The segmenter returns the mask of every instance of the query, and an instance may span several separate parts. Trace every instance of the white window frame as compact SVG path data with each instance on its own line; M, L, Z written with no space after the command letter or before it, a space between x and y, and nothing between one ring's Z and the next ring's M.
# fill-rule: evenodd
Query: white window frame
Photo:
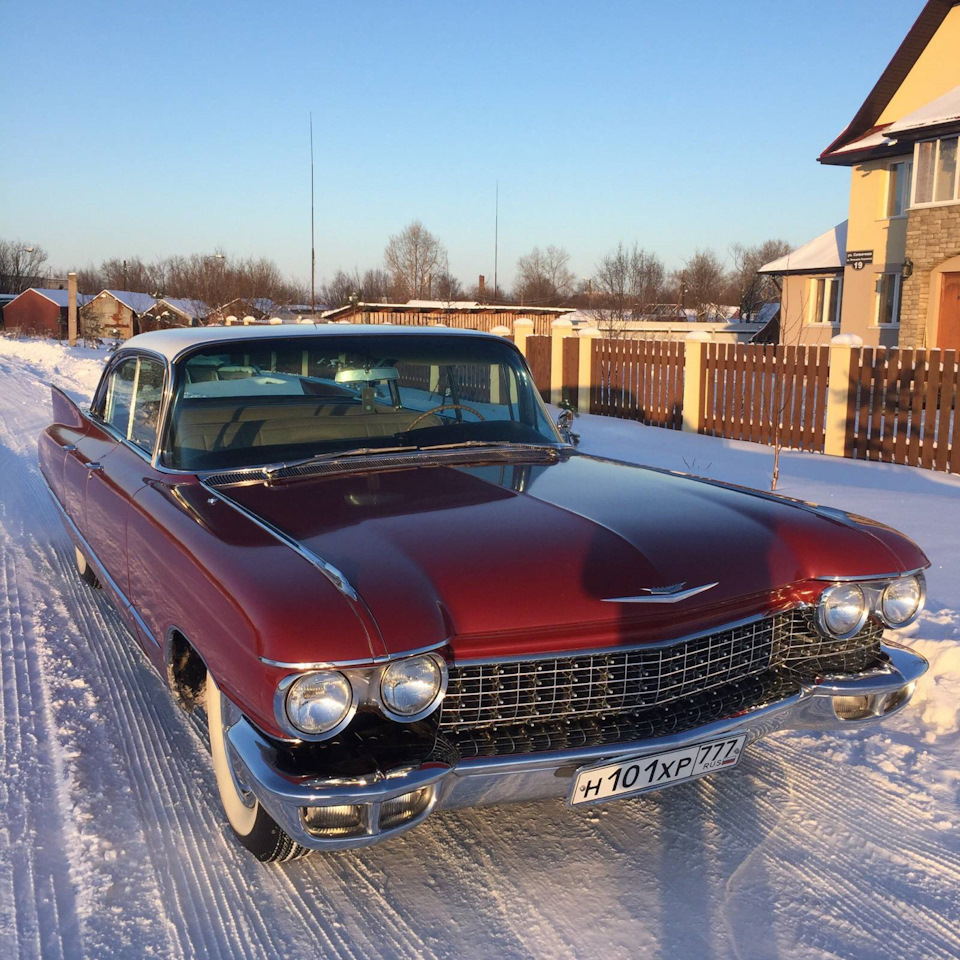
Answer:
M911 179L910 207L926 208L960 203L960 141L957 134L918 141L914 146L913 172ZM936 196L936 172L939 164L940 146L943 141L958 139L958 160L954 174L953 199L947 200L933 200L921 202L917 200L917 182L920 170L920 149L922 144L931 142L936 144L934 155L934 176L932 194Z
M811 293L807 319L809 325L828 325L839 326L841 313L843 289L843 275L836 276L813 277L809 280ZM824 316L828 311L831 298L829 291L832 285L837 285L837 294L835 312L833 317ZM823 283L823 296L822 301L818 295L819 285ZM820 307L818 316L818 302Z
M906 217L912 201L913 191L913 175L914 161L912 157L892 161L886 166L887 184L883 198L882 219L898 219ZM902 167L902 176L898 176L897 183L902 195L899 212L890 213L892 187L893 183L893 170L898 167Z
M899 327L900 321L902 290L902 274L898 271L883 271L875 274L875 304L874 325L879 328L886 329ZM881 297L878 288L882 276L889 276L893 278L894 286L892 318L891 322L882 322L880 318L881 312Z

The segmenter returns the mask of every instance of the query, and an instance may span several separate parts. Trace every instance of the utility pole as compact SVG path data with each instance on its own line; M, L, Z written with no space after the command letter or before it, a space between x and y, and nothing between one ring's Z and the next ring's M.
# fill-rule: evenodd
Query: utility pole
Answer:
M310 188L311 204L310 226L311 228L311 315L315 322L316 319L315 300L315 241L314 208L314 154L313 143L312 110L310 113L310 172L311 184Z
M495 254L494 277L494 293L493 291L494 303L498 298L498 222L499 200L499 182L497 179L496 183L495 206Z
M77 276L75 272L68 273L68 340L70 346L75 346L77 341L78 313L78 305Z

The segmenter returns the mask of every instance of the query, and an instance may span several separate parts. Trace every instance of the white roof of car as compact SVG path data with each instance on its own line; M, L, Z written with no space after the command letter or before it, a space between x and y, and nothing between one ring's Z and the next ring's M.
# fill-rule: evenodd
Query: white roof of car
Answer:
M427 334L503 339L495 334L445 327L379 324L301 324L297 325L241 325L176 328L139 334L126 341L122 348L148 350L172 360L185 351L204 346L243 341L265 341L306 337L348 335L397 335L414 336Z

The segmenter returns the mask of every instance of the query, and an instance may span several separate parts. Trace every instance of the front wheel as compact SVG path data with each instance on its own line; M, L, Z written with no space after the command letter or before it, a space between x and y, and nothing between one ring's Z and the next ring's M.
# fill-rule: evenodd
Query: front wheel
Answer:
M240 780L233 758L232 749L226 736L225 716L231 709L229 702L224 698L209 670L206 682L206 703L212 760L220 798L230 826L240 843L262 862L283 862L299 858L311 852L288 836L262 806L254 795Z
M96 575L79 547L75 547L75 561L78 572L82 580L90 586L94 588L100 588L101 585Z

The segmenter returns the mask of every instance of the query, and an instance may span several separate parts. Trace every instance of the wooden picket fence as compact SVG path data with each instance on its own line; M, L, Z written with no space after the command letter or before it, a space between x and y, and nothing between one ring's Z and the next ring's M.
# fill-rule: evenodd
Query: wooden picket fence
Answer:
M829 363L829 349L825 347L710 343L706 350L706 360L702 367L703 387L700 393L704 403L701 432L710 435L769 444L781 443L783 447L823 452L824 445Z
M590 413L636 420L652 425L680 430L682 423L684 351L682 342L614 339L597 339L592 342Z
M960 368L956 351L873 348L853 348L851 358L845 455L853 458L898 463L960 473L960 420L957 416L957 397L960 392Z
M549 398L550 392L551 362L551 336L534 336L526 337L526 358L532 374L536 387L545 398Z
M763 345L709 342L695 344L694 362L683 342L564 337L558 353L553 350L553 337L527 336L523 345L537 387L545 399L570 401L584 412L628 419L672 429L688 428L708 435L823 453L827 448L851 458L884 461L960 473L960 419L956 410L960 391L960 358L957 351L889 349L885 348ZM684 376L699 377L699 409L684 411ZM830 398L830 367L835 359L841 390ZM561 376L551 378L552 358L561 358ZM582 350L590 350L589 363L579 363ZM586 409L577 402L587 397Z

